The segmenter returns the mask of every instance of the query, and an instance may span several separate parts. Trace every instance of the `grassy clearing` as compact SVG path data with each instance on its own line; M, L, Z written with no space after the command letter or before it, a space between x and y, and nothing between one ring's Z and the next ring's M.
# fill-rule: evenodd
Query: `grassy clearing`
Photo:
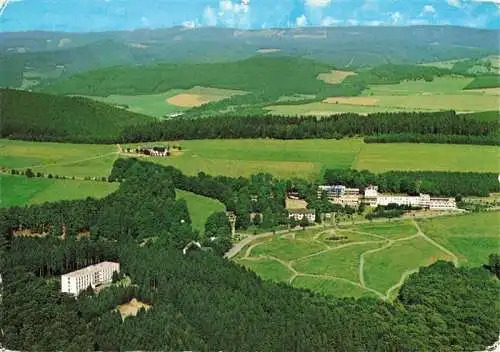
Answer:
M420 225L425 234L457 255L461 265L472 266L480 266L487 263L489 254L499 251L500 245L500 212L486 212L446 218L439 218L418 220Z
M473 81L473 78L462 77L458 76L448 76L444 77L435 77L432 82L427 82L423 80L415 81L406 81L398 84L382 85L374 85L363 92L363 95L368 96L397 96L420 95L425 92L430 93L443 95L448 94L455 94L459 92L471 82Z
M318 79L330 84L339 84L343 82L346 77L353 75L357 74L356 73L348 71L342 71L332 70L331 72L327 73L322 73L318 75Z
M110 95L106 97L86 96L89 98L99 101L118 106L123 107L130 111L158 117L162 117L170 113L186 110L184 108L177 106L168 103L168 99L183 92L183 90L176 89L170 90L164 93L144 95Z
M367 234L363 234L355 232L342 230L343 231L328 231L320 235L319 240L331 247L335 247L341 245L349 243L371 241L377 241L382 239ZM327 239L333 235L338 236L347 237L347 239L337 240L331 240Z
M424 238L418 237L410 240L398 242L383 250L365 255L364 276L366 285L380 292L385 292L391 287L397 283L406 271L413 270L422 266L427 266L440 259L451 261L452 259L438 248L427 241Z
M239 95L246 94L246 92L235 90L230 90L213 88L201 87L197 86L187 90L186 90L181 93L171 97L166 100L171 105L183 108L197 107L211 102L215 102L229 98L235 95Z
M271 241L263 243L253 248L250 253L252 257L265 256L272 256L286 261L295 260L326 249L326 247L318 243L298 241L286 238L276 238Z
M62 200L68 200L83 199L87 197L101 198L115 191L118 187L117 183L98 182L71 180L60 180L40 178L28 178L21 176L0 175L0 207L9 207L17 205L37 204Z
M293 286L299 288L305 288L327 295L338 297L349 297L358 298L367 297L378 298L375 294L370 291L348 282L341 280L334 280L336 279L326 280L321 278L306 276L297 276L292 283Z
M117 149L115 145L93 145L58 143L31 142L0 139L0 167L21 169L32 168L31 170L63 176L76 176L80 177L91 176L108 176L111 170L112 164L117 157L116 153Z
M241 264L255 272L264 279L268 280L277 281L288 281L292 277L293 273L279 262L274 260L268 259L251 260L243 259L236 261Z
M364 144L353 167L359 170L367 169L376 172L381 172L393 170L406 170L453 171L494 172L500 171L500 166L498 160L499 147L493 146L457 145L396 143L394 144Z
M367 244L354 245L327 252L304 259L294 264L294 268L299 272L315 274L316 275L325 275L343 278L357 282L359 281L359 265L360 257L363 252L381 247L383 243L371 243Z
M188 208L192 223L193 229L197 230L203 233L206 220L212 213L221 211L225 211L225 206L217 200L210 198L202 196L189 192L177 189L176 192L176 198L186 200Z
M325 231L326 230L319 228L321 229L310 229L302 230L295 232L295 239L306 240L313 240L315 236L316 236L321 232Z
M389 239L395 239L408 237L417 234L417 230L413 224L408 220L403 221L396 221L389 223L381 223L365 224L350 226L347 228L352 231L357 231L369 233L385 237Z

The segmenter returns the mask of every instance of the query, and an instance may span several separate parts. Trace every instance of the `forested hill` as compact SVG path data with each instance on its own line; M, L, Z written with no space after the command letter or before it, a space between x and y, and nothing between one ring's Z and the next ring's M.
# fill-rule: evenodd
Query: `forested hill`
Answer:
M330 84L318 79L318 74L330 72L335 67L317 61L289 56L255 56L245 60L227 63L181 64L166 63L142 66L119 66L95 70L61 79L49 85L38 87L40 91L58 94L76 94L96 96L105 96L113 94L126 95L134 95L162 93L172 89L188 89L194 86L243 90L250 94L243 96L234 97L237 101L249 103L253 101L249 95L253 95L259 101L276 101L279 97L298 94L313 95L318 99L330 96L349 96L358 95L371 84L387 84L398 83L405 80L425 80L430 81L439 76L451 75L453 71L441 68L412 65L401 65L387 64L362 70L346 78L342 83Z
M118 140L124 128L129 126L146 123L153 118L139 114L81 97L71 97L59 96L15 90L0 89L1 115L0 136L6 138L32 140L104 143L110 143Z
M498 30L485 30L447 26L375 27L352 27L269 29L247 31L225 28L204 28L188 29L179 27L150 30L146 29L131 31L84 33L42 32L0 33L0 86L21 87L23 80L23 74L38 75L40 80L52 80L61 74L58 65L68 75L93 69L122 64L133 65L160 62L215 62L239 60L261 53L265 55L285 54L326 62L342 68L374 66L387 63L410 64L466 58L477 58L498 53ZM273 49L262 53L262 49Z

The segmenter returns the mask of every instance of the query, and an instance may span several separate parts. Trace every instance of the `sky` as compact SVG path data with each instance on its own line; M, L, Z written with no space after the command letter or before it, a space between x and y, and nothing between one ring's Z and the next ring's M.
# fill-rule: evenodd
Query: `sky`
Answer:
M78 32L118 30L130 30L140 28L162 28L175 26L194 27L207 27L211 26L247 29L256 29L282 27L333 26L399 26L428 24L441 25L455 25L479 28L500 28L500 0L0 0L0 31L5 32L33 30L48 30Z

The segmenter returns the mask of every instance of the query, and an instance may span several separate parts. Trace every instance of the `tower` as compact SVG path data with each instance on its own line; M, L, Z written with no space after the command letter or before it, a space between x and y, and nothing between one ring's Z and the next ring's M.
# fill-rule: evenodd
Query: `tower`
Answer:
M235 228L236 222L236 214L235 216L234 212L227 212L228 220L229 223L231 227L231 237L234 238L236 234Z

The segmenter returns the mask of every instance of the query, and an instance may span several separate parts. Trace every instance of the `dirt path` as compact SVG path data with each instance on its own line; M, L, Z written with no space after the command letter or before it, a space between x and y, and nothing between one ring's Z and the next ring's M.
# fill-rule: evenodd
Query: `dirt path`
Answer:
M426 235L425 234L421 229L418 223L414 220L412 220L412 221L418 232L420 236L422 236L424 239L438 248L449 255L453 258L453 264L457 267L459 266L458 257L452 252L443 246L433 240Z
M407 277L413 273L418 272L418 269L411 269L413 270L409 270L405 271L398 282L387 290L386 295L387 299L390 300L390 296L393 291L399 289L404 283Z

